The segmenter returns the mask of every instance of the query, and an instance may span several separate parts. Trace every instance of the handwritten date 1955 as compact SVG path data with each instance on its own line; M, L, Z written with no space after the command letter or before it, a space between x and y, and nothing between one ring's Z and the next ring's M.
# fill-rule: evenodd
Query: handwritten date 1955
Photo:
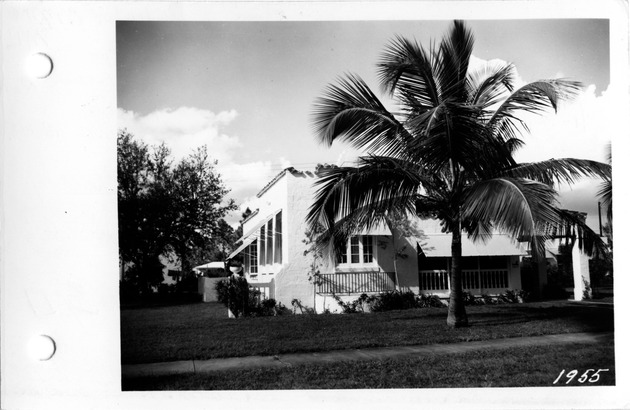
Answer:
M600 378L600 373L609 371L609 369L597 369L599 370L592 369L588 369L583 372L577 380L578 383L582 384L586 382L591 383L597 383ZM563 376L567 378L566 384L570 384L580 372L575 369L567 372L563 369L553 383L554 385L559 383L562 379Z

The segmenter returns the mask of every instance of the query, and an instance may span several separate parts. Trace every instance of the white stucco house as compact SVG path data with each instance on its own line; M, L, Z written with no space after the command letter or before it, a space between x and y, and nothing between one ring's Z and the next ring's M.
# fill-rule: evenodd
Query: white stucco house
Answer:
M438 221L415 219L409 222L403 233L395 227L379 226L368 232L359 232L349 240L345 254L332 256L320 263L320 279L317 284L308 280L314 258L309 254L305 255L308 246L305 242L307 229L306 218L315 190L313 186L321 166L314 171L299 171L293 168L284 169L258 193L259 207L243 223L243 236L228 259L241 256L244 266L244 273L251 286L259 290L264 297L273 298L288 307L295 298L304 306L314 307L318 311L339 309L333 298L333 294L349 300L355 299L362 293L375 293L399 288L411 290L416 293L430 293L445 298L449 295L448 271L450 262L451 235L442 233ZM506 235L497 233L476 244L463 236L463 284L465 290L477 295L502 293L507 289L522 289L520 261L527 253L525 244L515 242Z

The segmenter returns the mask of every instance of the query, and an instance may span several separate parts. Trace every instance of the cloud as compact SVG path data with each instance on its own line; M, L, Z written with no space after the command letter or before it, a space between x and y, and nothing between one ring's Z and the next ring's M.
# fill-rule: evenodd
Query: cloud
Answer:
M118 125L121 129L125 128L134 135L150 145L158 145L163 142L167 144L172 151L173 157L177 160L182 159L198 147L206 144L212 157L221 161L228 159L231 151L242 146L238 138L221 133L221 128L229 124L238 116L236 110L224 111L217 114L210 111L191 107L180 107L176 109L163 109L144 115L118 108Z
M528 123L531 133L523 138L526 142L526 146L517 153L517 161L538 161L553 158L564 158L568 157L608 162L608 147L612 141L613 157L613 165L615 156L615 140L626 135L627 125L623 122L627 112L626 98L619 89L611 85L598 97L594 86L590 84L575 101L562 103L557 114L549 114L543 117L532 118ZM560 199L563 207L588 213L587 223L594 231L598 229L597 203L601 199L597 196L601 183L600 179L584 179L569 187L564 185L559 187Z
M468 70L469 72L488 70L499 67L504 66L509 63L505 60L499 59L495 59L485 60L477 57L473 55L470 55ZM515 88L519 88L527 83L522 78L518 73L517 67L514 67L513 76L514 74L514 82L513 84Z
M206 144L210 158L218 160L217 170L221 175L225 184L231 191L229 195L239 203L246 197L254 194L268 182L282 168L289 166L290 162L285 158L274 158L268 155L263 160L245 163L239 163L239 152L245 146L238 136L225 134L222 129L238 119L238 114L234 109L217 113L193 107L180 107L176 109L162 109L144 115L118 108L118 128L125 129L149 145L158 145L164 142L172 151L173 158L178 161L185 157L198 147Z
M613 159L615 154L615 139L627 134L623 120L628 112L627 97L622 88L612 84L598 97L594 85L587 86L580 95L572 101L560 102L557 113L549 112L543 115L524 114L518 116L526 122L530 132L523 134L522 138L525 144L516 154L517 161L522 162L540 161L555 158L579 158L607 162L608 145L613 142ZM597 202L601 181L597 179L582 179L572 186L563 185L558 187L561 206L570 209L588 212L587 223L594 229L598 228ZM501 60L484 60L471 56L470 70L505 63ZM516 73L516 88L526 85L526 81ZM556 78L564 77L563 71L557 71Z
M584 90L574 101L561 103L556 114L551 113L541 116L528 116L528 126L531 132L523 137L526 143L525 147L518 152L517 159L521 161L536 161L553 158L562 158L569 157L595 160L603 162L607 160L606 154L608 145L618 131L620 124L620 119L624 117L619 111L620 103L619 96L610 88L599 97L595 94L595 86L591 85Z

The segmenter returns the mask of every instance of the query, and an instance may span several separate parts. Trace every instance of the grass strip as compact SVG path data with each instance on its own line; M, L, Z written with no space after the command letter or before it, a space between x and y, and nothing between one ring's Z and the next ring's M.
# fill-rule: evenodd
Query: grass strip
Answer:
M370 361L350 361L294 366L281 369L257 369L160 377L149 377L123 380L122 386L124 391L153 390L262 390L315 389L442 388L490 387L583 386L581 387L615 385L614 345L612 341L602 344L569 344L561 346L539 346L484 350L453 355L425 355L419 357ZM607 369L594 384L588 381L579 382L579 377L588 369ZM553 384L564 369L566 373L574 369L578 370L578 375L570 380L565 376Z
M328 315L292 315L272 317L228 319L224 306L213 303L157 308L131 309L121 311L121 341L122 363L127 364L258 355L274 355L301 352L312 352L347 349L444 343L551 334L613 330L613 310L571 305L564 303L540 303L468 307L470 328L453 329L445 325L446 309L432 308L364 314Z

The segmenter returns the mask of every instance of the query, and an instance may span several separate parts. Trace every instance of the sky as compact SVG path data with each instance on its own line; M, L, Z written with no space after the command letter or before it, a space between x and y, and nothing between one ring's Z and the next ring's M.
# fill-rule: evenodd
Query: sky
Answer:
M376 65L385 46L397 35L415 39L427 49L448 31L451 21L426 21L200 22L116 22L118 125L149 144L164 142L171 148L175 159L183 158L201 145L207 145L209 154L218 161L217 170L240 209L229 216L228 222L236 225L245 207L256 208L256 193L281 170L289 166L312 170L318 163L347 164L362 153L341 144L328 147L317 142L311 123L313 103L326 87L346 72L357 74L387 103L376 77ZM606 161L606 147L615 129L615 102L619 96L610 88L610 58L609 21L590 19L539 19L535 20L486 20L466 21L475 36L474 62L496 59L512 62L518 71L519 83L562 77L583 82L585 91L577 100L562 105L557 115L527 119L531 134L524 137L526 145L517 156L518 161L532 161L568 157ZM597 230L597 192L599 182L584 181L570 188L562 188L562 206L589 213L588 225Z

